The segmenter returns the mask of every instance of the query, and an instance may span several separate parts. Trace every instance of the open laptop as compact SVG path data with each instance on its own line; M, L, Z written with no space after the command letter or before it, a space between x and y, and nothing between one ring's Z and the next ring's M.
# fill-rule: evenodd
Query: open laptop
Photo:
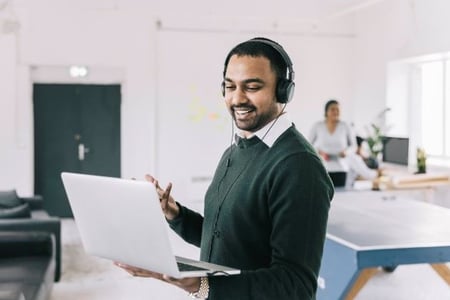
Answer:
M153 185L149 182L74 173L63 172L61 175L64 186L85 251L89 254L168 275L176 278L239 274L241 270L175 256L171 247L168 230L170 230L162 212L157 194Z

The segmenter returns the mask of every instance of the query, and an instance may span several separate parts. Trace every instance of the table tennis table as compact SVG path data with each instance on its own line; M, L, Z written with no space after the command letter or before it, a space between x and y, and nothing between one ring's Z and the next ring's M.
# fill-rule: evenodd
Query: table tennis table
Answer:
M333 200L330 211L321 269L318 282L317 300L353 299L369 280L384 267L394 267L406 264L430 264L437 273L450 285L450 270L445 263L450 261L450 209L429 203L409 199L404 196L394 195L381 191L337 191Z

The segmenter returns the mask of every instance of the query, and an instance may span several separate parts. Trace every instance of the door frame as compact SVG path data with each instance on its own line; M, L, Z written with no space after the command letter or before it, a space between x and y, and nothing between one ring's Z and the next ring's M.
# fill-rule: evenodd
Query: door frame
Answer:
M44 208L52 215L63 217L72 217L73 215L60 178L60 172L65 171L116 177L121 177L121 151L121 86L117 84L108 85L90 84L51 84L34 84L33 93L35 137L34 145L35 149L35 193L44 196ZM83 157L80 158L80 147L83 143L91 149L82 153Z
M35 189L35 164L34 159L35 155L34 142L34 131L33 110L33 98L32 96L34 84L81 84L92 85L96 84L105 85L119 84L123 92L126 88L126 67L104 67L84 65L88 69L88 74L84 77L70 77L70 71L71 65L50 66L48 65L30 65L29 72L30 81L29 86L28 96L30 108L28 113L30 117L30 124L29 126L31 133L29 140L31 147L30 175L29 179L30 185L30 190L29 194L33 194ZM121 165L119 169L123 170L123 161L122 157L123 153L123 137L121 137L120 149L121 157L120 161ZM122 92L121 99L120 115L122 114L124 99L124 95Z

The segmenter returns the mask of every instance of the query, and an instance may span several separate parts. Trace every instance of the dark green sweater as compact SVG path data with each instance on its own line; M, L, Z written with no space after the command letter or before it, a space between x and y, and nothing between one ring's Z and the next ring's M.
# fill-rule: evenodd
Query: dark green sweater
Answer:
M210 300L235 299L268 299L273 300L314 299L317 286L317 280L323 249L329 208L333 193L333 187L328 175L315 151L300 133L292 126L282 134L270 148L257 137L242 141L226 150L219 164L211 184L206 193L205 200L204 218L199 214L181 206L180 217L170 222L170 226L184 239L190 243L201 247L201 260L242 269L242 275L210 277ZM227 168L227 159L231 162Z

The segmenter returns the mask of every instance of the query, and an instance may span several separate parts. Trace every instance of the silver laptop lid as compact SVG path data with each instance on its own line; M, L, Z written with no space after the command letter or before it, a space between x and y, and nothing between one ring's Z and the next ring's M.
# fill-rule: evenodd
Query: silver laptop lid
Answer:
M99 176L63 172L61 176L85 251L90 254L165 274L176 277L181 277L178 269L168 236L168 225L162 213L157 195L153 185L147 182Z

